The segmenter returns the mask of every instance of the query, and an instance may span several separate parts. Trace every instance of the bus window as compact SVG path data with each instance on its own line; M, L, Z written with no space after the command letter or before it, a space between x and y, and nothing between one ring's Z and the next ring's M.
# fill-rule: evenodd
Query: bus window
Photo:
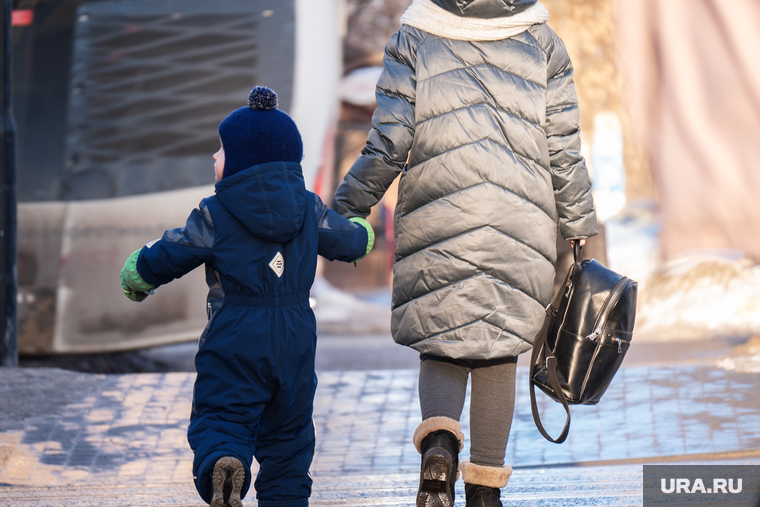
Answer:
M35 10L32 26L14 29L16 112L19 134L19 201L100 199L173 190L213 183L212 155L218 148L217 124L232 110L243 105L248 89L261 83L277 90L281 109L288 110L291 101L294 59L294 1L206 0L133 0L128 2L113 0L24 0L17 6Z

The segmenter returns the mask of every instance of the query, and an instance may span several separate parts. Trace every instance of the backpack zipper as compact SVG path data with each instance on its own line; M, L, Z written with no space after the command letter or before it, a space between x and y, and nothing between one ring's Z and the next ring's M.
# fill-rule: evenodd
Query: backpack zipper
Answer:
M601 330L614 307L622 295L624 290L634 281L623 276L615 285L606 300L604 305L605 311L601 313L598 317L594 327L594 331L586 337L595 342L601 333ZM583 398L587 384L593 368L589 368L586 373L581 389L579 400ZM591 363L594 363L601 348L602 342L597 340ZM618 343L618 354L622 354L622 339L616 337L614 338Z
M631 280L623 276L616 284L613 288L604 305L605 311L600 314L594 326L592 333L585 338L594 341L598 338L601 333L601 330L615 305L617 303L625 289L630 284ZM621 349L621 345L618 341L618 348Z

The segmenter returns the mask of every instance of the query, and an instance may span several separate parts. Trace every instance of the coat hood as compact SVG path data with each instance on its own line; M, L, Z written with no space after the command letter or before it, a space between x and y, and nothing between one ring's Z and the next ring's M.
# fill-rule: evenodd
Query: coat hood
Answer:
M249 230L253 235L262 240L275 243L285 243L293 239L301 230L304 219L306 200L306 189L300 164L289 162L273 162L248 168L221 180L214 187L219 200L225 208Z
M464 17L487 18L485 19L509 16L520 13L531 6L535 4L538 0L431 0L438 6L456 15Z

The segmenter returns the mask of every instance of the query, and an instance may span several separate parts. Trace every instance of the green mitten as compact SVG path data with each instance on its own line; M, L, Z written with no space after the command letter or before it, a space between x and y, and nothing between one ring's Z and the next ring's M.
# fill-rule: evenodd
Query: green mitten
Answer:
M349 219L349 220L362 226L367 230L368 236L368 241L365 253L362 257L356 259L357 261L362 259L368 255L372 248L374 244L375 235L373 230L371 226L364 218L358 217L353 217Z
M142 248L132 253L126 261L124 266L120 274L120 280L122 291L130 300L140 302L155 291L155 286L143 280L136 268L136 263Z

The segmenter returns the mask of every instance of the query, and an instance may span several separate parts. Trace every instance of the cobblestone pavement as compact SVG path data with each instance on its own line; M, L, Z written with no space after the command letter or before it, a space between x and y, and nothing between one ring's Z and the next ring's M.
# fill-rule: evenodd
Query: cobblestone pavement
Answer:
M609 466L595 468L590 472L585 468L556 468L539 471L515 470L508 487L501 497L506 507L605 506L624 507L641 505L641 489L642 475L640 466ZM136 484L105 487L101 485L60 486L53 489L38 487L10 488L0 494L2 504L22 507L43 506L87 507L108 505L119 506L204 506L190 483L166 483ZM315 481L311 502L314 507L348 507L413 506L419 475L411 474L385 474L381 475L352 475L341 477L325 477ZM464 492L461 480L457 485L457 504L463 505ZM254 506L258 503L251 498L244 501L244 505Z
M194 373L91 375L56 370L0 369L0 505L28 506L169 505L203 506L191 482L192 455L185 438ZM760 393L757 374L736 373L696 366L683 366L674 368L632 367L621 370L599 406L573 408L573 421L568 441L560 446L545 441L535 429L530 412L527 381L518 383L517 407L506 460L517 470L501 497L506 506L641 505L641 463L653 461L740 460L744 463L760 463L760 416ZM414 505L420 459L411 443L411 436L420 420L417 396L417 370L322 371L314 410L318 441L312 472L315 482L312 505L320 506ZM539 393L540 408L552 434L557 434L565 417L561 407ZM470 425L467 406L461 422L466 436ZM517 378L527 379L527 370L520 365ZM256 506L252 496L244 503ZM466 443L462 456L470 454Z

